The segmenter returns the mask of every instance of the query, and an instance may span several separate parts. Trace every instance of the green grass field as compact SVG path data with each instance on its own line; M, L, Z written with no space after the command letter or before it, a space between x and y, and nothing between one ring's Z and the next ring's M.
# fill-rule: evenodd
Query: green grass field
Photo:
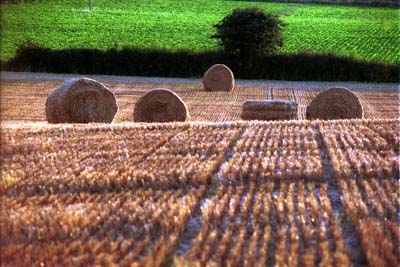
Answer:
M93 12L88 12L87 1L77 0L40 1L30 3L14 4L1 4L1 59L7 59L13 56L19 44L29 41L54 49L79 47L107 49L113 47L133 46L146 48L183 49L198 51L218 48L217 42L208 37L214 33L213 25L219 21L234 8L250 6L257 6L274 13L280 14L287 25L284 34L286 42L280 51L294 53L301 51L308 51L321 53L330 52L343 56L349 56L368 61L395 63L400 61L398 49L400 43L399 30L398 9L384 8L339 6L308 4L269 3L250 1L202 0L193 1L179 0L147 0L127 1L95 0Z

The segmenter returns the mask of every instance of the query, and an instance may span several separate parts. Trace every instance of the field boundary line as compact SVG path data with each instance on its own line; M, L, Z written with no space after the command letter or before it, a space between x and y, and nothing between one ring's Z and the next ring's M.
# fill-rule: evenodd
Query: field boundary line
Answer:
M352 263L352 267L360 267L365 265L365 258L357 232L354 223L348 221L344 209L341 199L341 194L336 179L340 179L335 176L331 158L328 151L326 143L321 132L317 121L312 121L311 127L314 133L318 146L319 153L321 158L323 173L321 182L327 184L328 190L328 195L331 205L333 214L335 215L339 222L345 243L346 251Z
M239 141L242 139L243 135L248 128L248 125L244 125L242 129L233 137L224 155L223 159L220 163L215 169L212 174L211 183L205 194L196 207L190 217L189 221L186 226L181 238L171 255L181 256L185 257L190 248L191 243L197 236L201 229L202 217L202 212L201 208L203 203L208 199L213 198L216 194L219 180L217 176L225 162L228 162L232 157L234 153L234 149ZM196 228L193 232L193 225Z

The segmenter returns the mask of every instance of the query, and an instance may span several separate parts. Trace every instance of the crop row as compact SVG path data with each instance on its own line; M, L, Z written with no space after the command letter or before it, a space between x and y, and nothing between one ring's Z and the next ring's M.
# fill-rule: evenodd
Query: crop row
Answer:
M322 179L322 164L319 150L315 135L310 122L304 122L292 121L290 122L275 124L262 123L250 124L234 148L232 158L221 166L221 170L218 174L218 178L222 181L258 181L274 179L281 180L297 180L301 179L309 181Z
M0 243L6 256L0 260L6 265L66 265L66 259L73 265L159 265L169 260L174 252L176 266L243 266L350 266L353 261L337 199L341 199L344 214L360 239L360 249L369 266L397 266L399 244L398 217L399 211L398 164L399 120L349 120L324 122L312 121L213 123L127 124L101 125L41 125L7 126L2 129L0 197L2 208L0 215ZM190 242L182 256L176 248L181 243ZM197 217L201 222L198 229L188 221ZM327 186L337 183L339 192ZM185 236L189 226L194 235ZM331 164L333 173L328 170Z
M120 193L90 194L86 193L12 198L0 196L2 207L0 225L0 242L2 249L1 265L10 266L102 266L106 265L131 266L159 266L173 250L179 240L192 213L205 192L205 187L201 186L198 189L186 192L182 189L169 191L163 191L148 189L140 189Z
M177 127L173 124L168 126L161 126L160 130L147 131L139 128L113 127L102 129L98 127L75 128L71 127L65 130L69 134L63 134L63 130L56 128L45 130L39 130L39 134L35 134L35 130L25 130L5 133L5 146L2 146L2 165L1 173L4 179L0 188L2 193L33 195L38 194L84 192L99 192L120 191L142 187L148 187L165 189L191 185L199 185L209 183L213 172L224 158L226 151L239 132L242 126L195 125L191 127L187 124Z
M189 250L186 255L176 257L177 266L266 266L274 262L274 266L318 266L347 266L351 266L350 261L346 252L345 243L339 222L332 212L332 208L329 200L326 185L320 185L309 182L306 188L305 183L292 182L292 183L281 182L278 188L273 182L260 185L251 182L248 186L222 186L217 189L216 196L203 203L201 228L198 234L192 242Z
M0 190L9 194L21 192L27 195L54 193L87 191L93 192L118 191L139 187L176 188L187 185L196 185L209 183L214 172L221 165L217 178L221 181L239 182L249 180L258 181L274 179L281 180L323 180L323 158L328 153L336 178L366 177L379 178L397 177L398 173L398 149L399 145L398 128L396 121L354 121L320 122L293 121L278 123L265 122L255 123L206 124L180 124L136 126L72 126L36 128L6 129L2 134L3 144L1 148L3 181ZM225 157L227 150L237 138L239 138L227 159ZM322 136L327 152L319 143L319 131Z
M341 123L327 122L319 125L319 130L323 137L332 162L336 177L345 178L359 177L368 178L381 178L398 177L399 173L399 163L398 154L399 140L398 121L385 122L382 124L378 121L366 121L362 122L354 121L349 121Z
M399 266L400 262L400 229L398 223L398 216L400 208L399 201L400 194L398 180L392 179L383 179L379 180L375 179L368 180L366 179L350 180L340 179L338 183L341 193L346 214L350 219L351 223L354 223L361 240L361 245L369 266Z
M319 18L310 17L306 18L293 18L289 21L294 26L287 30L285 36L287 41L283 49L286 52L292 51L296 49L301 50L306 50L320 52L327 52L359 58L372 61L379 61L380 55L385 54L392 59L388 60L393 62L399 57L393 54L389 55L384 51L389 51L395 48L397 42L392 22L384 22L379 29L376 23L364 18L358 21L327 18L330 23L329 34L323 29L326 24L326 20L322 22ZM374 36L383 34L387 37L382 40L382 46L379 46L379 42L372 41ZM308 23L312 23L312 27L307 27ZM304 36L308 36L307 40Z
M397 201L399 196L398 185L398 181L391 179L378 180L374 179L368 180L364 179L354 180L346 180L342 179L337 182L342 193L346 211L353 221L357 218L362 218L373 217L383 221L389 221L396 222L398 215L397 213L400 207L400 203Z
M30 130L16 130L11 132L3 131L3 138L4 144L1 149L2 155L2 176L4 180L2 191L7 193L16 192L23 192L29 194L52 192L71 192L84 188L97 191L102 185L106 187L111 185L108 177L109 167L115 164L121 164L125 161L134 164L143 160L147 155L152 153L170 139L184 129L174 128L155 130L119 128L91 128L81 129L70 127L66 128L49 128L45 130L38 129ZM91 179L98 177L102 173L103 179Z
M373 90L358 90L353 92L357 95L361 102L364 110L364 114L366 118L380 118L385 119L394 118L398 118L399 111L399 107L398 102L399 104L400 98L398 92L390 91L384 91L377 89ZM379 103L379 105L376 104Z
M350 121L339 123L326 122L319 125L319 129L322 133L335 174L345 213L350 223L354 225L359 237L362 250L369 266L396 266L400 264L399 249L400 232L398 222L398 218L400 207L398 200L400 196L398 181L399 173L399 125L398 121L377 120L360 122Z

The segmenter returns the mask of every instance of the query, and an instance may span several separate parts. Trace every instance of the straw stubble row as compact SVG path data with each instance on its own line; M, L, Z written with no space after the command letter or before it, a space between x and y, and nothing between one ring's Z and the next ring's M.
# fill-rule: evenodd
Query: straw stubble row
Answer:
M273 182L260 185L251 182L246 186L222 186L217 189L216 196L202 204L202 226L197 236L192 242L190 249L185 257L175 257L176 266L266 266L274 263L274 266L351 266L339 222L333 213L328 196L326 185L320 185L310 182L307 189L303 183L291 182L282 182L277 188Z
M184 256L176 256L176 262L190 266L201 266L206 263L217 266L221 263L257 266L273 263L295 266L316 266L323 261L325 266L349 265L349 251L344 244L342 229L328 196L327 182L337 182L345 215L353 224L360 237L361 249L370 267L382 262L389 266L397 261L398 234L396 217L399 210L396 177L398 133L398 120L379 120L369 121L351 120L352 121L316 122L299 121L208 124L167 124L115 126L80 126L7 128L2 131L2 179L0 185L4 206L1 215L3 245L12 265L20 260L22 251L28 260L35 261L35 255L48 249L47 245L37 245L50 240L54 254L71 256L80 247L84 247L82 255L94 255L77 261L103 264L107 262L148 264L157 259L164 261L173 253L194 209L200 205L202 223ZM151 225L151 229L165 229L158 239L145 231L134 244L124 242L112 228L114 224L119 225L118 218L125 218L124 210L142 220ZM172 225L159 227L159 210L166 208L160 198L172 207L187 206L190 212L182 214L172 211L173 216L165 221ZM140 206L147 206L156 213L142 216L141 209L122 205L115 208L118 216L114 217L112 204L119 199ZM334 174L325 177L322 157L327 152ZM92 230L90 222L96 224L97 216L101 219L102 238L96 238L97 230ZM64 246L59 239L76 237L81 236L83 241L74 240ZM39 260L54 263L63 259L46 255ZM133 234L132 229L121 228L122 236ZM368 231L375 231L378 237L372 240ZM160 192L154 198L150 192ZM375 253L383 249L381 257ZM31 233L26 229L37 229ZM218 187L215 193L210 189ZM99 205L105 205L102 212ZM323 141L326 151L321 147Z
M16 194L34 195L41 194L120 191L142 187L150 187L163 189L185 187L189 185L201 185L209 183L213 172L224 159L227 150L241 129L240 125L225 127L202 125L192 125L185 124L178 127L171 125L160 125L159 129L149 130L138 128L131 129L126 127L109 128L105 131L100 128L92 127L80 128L76 126L68 129L64 135L62 129L58 130L49 128L49 132L41 131L40 135L34 135L35 129L30 129L22 131L5 131L4 136L5 143L1 151L3 156L1 173L4 178L0 188L1 192L9 195Z
M131 191L116 193L95 194L89 193L24 197L16 198L1 196L2 207L0 227L2 253L1 263L7 266L112 266L160 266L175 248L194 209L205 192L205 187L201 185L198 189L186 191L182 189L165 191L148 189L138 189Z

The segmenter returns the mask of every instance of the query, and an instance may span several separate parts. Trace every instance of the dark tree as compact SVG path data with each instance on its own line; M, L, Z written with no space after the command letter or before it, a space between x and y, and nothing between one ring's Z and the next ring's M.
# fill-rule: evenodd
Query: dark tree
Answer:
M282 46L284 42L282 35L283 26L287 25L279 19L277 15L263 12L261 9L255 8L245 8L243 9L235 9L232 13L228 15L220 22L213 26L217 29L217 33L210 38L214 38L219 39L219 44L223 47L226 52L238 55L242 57L267 54L276 51L277 48Z

